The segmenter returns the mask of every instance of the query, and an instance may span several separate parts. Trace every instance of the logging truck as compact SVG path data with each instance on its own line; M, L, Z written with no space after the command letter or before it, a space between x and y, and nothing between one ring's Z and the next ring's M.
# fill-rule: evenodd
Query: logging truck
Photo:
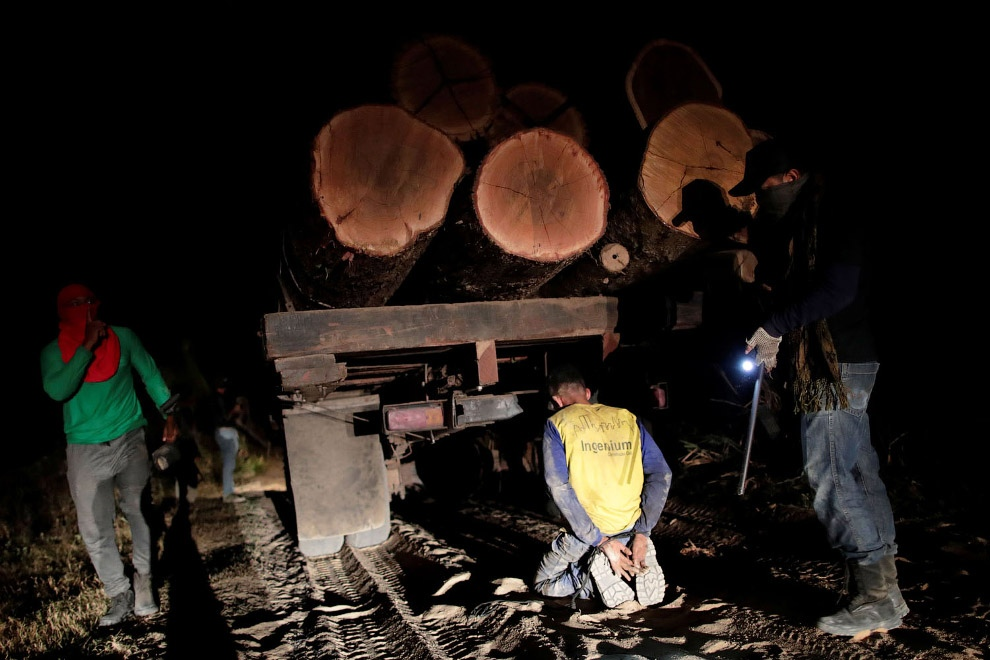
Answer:
M353 548L383 543L389 536L392 497L405 495L403 463L417 442L430 442L471 429L546 410L545 379L548 365L558 360L602 359L617 346L617 298L595 296L575 298L535 298L522 300L331 309L279 312L265 315L262 329L266 355L277 371L286 405L283 416L289 486L294 501L299 549L306 556L334 555L346 543Z
M570 120L505 132L489 141L477 139L501 101L486 61L470 46L445 37L413 45L393 74L398 104L367 104L342 110L325 123L312 142L310 211L288 221L283 235L281 284L286 308L263 317L264 352L281 379L289 488L294 502L299 546L304 555L334 554L345 544L364 548L389 538L392 496L403 496L409 447L546 411L545 378L549 365L566 359L594 369L618 346L618 295L704 248L693 223L706 227L709 235L737 231L725 221L749 210L753 201L719 194L739 181L752 138L742 121L719 104L683 103L657 121L641 164L638 188L610 201L609 186L597 162L585 148L582 122L571 111L550 113ZM704 223L710 203L683 208L681 190L689 185L694 201L718 197L714 221ZM520 97L544 99L551 90L529 87ZM452 81L446 70L471 71ZM653 294L644 309L660 307ZM438 94L436 79L451 88Z

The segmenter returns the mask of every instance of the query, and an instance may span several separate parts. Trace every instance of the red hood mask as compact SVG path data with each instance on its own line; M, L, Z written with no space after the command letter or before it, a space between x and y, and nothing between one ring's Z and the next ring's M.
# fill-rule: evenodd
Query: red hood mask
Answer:
M88 320L97 318L99 303L92 291L83 285L72 284L65 287L59 292L57 300L59 319L60 317L58 341L63 361L68 362L85 339L86 327ZM105 337L95 347L95 358L88 368L85 377L85 382L102 382L114 375L118 369L120 357L120 340L109 325ZM78 298L90 298L92 302L80 305L72 305L71 301Z

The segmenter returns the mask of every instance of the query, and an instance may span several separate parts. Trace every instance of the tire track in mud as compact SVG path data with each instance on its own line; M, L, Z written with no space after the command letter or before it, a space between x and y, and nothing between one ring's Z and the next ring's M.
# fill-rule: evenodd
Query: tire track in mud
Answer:
M401 580L406 571L396 558L397 553L409 555L403 543L397 543L389 550L382 546L354 551L355 555L369 574L374 577L381 592L387 594L395 610L409 629L415 633L430 652L430 657L439 659L468 657L468 653L484 641L471 629L463 625L463 615L449 608L440 619L431 617L431 608L414 614L409 596ZM470 578L470 573L459 572L450 576L436 593L440 593L460 581Z
M543 625L545 602L542 598L533 598L526 581L514 574L521 568L524 574L530 566L514 561L520 556L519 539L532 541L532 521L523 513L505 513L480 503L467 512L447 510L441 516L444 532L425 528L393 514L393 535L402 537L404 544L416 547L418 553L436 559L448 569L444 582L430 597L431 603L423 615L427 625L440 641L451 636L447 629L456 621L455 642L444 647L454 658L536 657L548 660L568 660L572 657L562 650L562 642L552 629ZM421 585L422 571L405 552L395 552L401 574L419 573L414 584ZM546 523L555 534L558 526ZM436 521L435 512L428 517ZM445 533L456 529L458 534Z
M573 609L569 600L535 597L528 584L541 552L561 527L550 515L491 501L470 501L458 507L414 507L392 514L392 535L381 545L358 550L345 545L336 555L313 558L302 557L268 498L257 498L236 506L243 543L239 555L252 572L265 576L263 593L245 593L227 613L240 658L455 660L492 657L527 657L555 660L612 657L747 660L753 658L872 660L906 657L936 660L967 657L964 650L940 639L938 630L909 619L903 628L857 640L833 637L814 629L814 617L835 604L837 569L813 540L796 540L807 512L761 512L771 519L740 518L734 509L703 506L672 498L654 535L669 586L663 603L646 609L633 601L608 611L590 600ZM266 598L270 602L267 612L256 604ZM760 531L761 526L783 526L775 531Z
M909 621L901 628L856 639L836 637L818 631L813 624L819 614L837 608L836 594L841 585L841 571L814 537L801 539L790 538L793 533L819 532L810 511L782 509L744 516L732 507L701 506L671 498L653 537L659 542L684 548L683 554L703 559L690 568L703 574L714 564L714 577L734 573L740 577L735 583L730 576L724 587L692 593L697 578L683 580L687 585L677 586L689 564L680 557L669 562L668 581L675 584L659 607L620 606L617 610L576 612L561 626L563 613L537 606L544 648L568 649L564 657L595 657L594 652L580 645L643 653L636 657L787 658L821 658L825 660L872 660L884 658L927 658L966 657L933 639L918 646L918 630L911 630ZM503 562L528 544L521 537L547 544L559 530L559 523L541 514L488 502L472 502L457 509L458 518L445 524L441 534L456 528L455 540L468 549L478 564ZM475 611L488 616L488 629L495 631L515 625L508 616L499 620L500 600L476 606ZM573 641L567 627L587 625L580 642ZM766 534L761 528L783 524L784 530Z
M363 556L364 551L355 550L345 545L336 555L309 559L310 575L323 595L324 604L316 609L327 617L338 657L358 660L399 657L421 660L447 658L445 654L437 652L437 645L424 635L400 601L402 595L390 592L389 579L376 572L374 562Z
M463 552L437 542L417 526L393 522L393 535L382 545L361 549L345 546L336 555L308 560L310 578L323 594L324 602L339 602L318 607L319 611L333 616L334 647L342 658L377 660L381 658L409 658L413 660L453 660L478 657L477 650L487 645L487 639L467 623L463 608L431 604L432 596L442 594L471 576L464 568L472 562ZM412 574L419 585L425 580L440 584L433 593L409 593L403 580Z
M296 658L303 660L334 657L326 647L326 632L313 623L314 610L318 610L315 592L306 571L305 559L300 553L296 542L287 532L271 500L265 497L249 499L236 505L238 530L244 542L245 553L255 572L262 576L268 607L264 612L251 612L231 619L231 632L239 644L239 657L247 659Z
M491 599L493 591L519 592L519 585L477 585L472 571L477 561L465 551L394 515L390 539L378 546L360 549L345 546L335 555L307 558L301 554L268 498L254 498L237 505L236 520L243 543L230 550L240 556L241 571L261 579L245 580L243 590L228 596L227 620L240 658L349 659L456 660L504 655L498 648L518 645L512 621L542 608L540 601L505 602ZM486 600L469 612L464 604L464 589L484 592ZM544 636L528 634L538 642L527 641L529 648L545 646ZM565 659L552 652L540 657ZM267 601L269 608L263 611L257 603Z

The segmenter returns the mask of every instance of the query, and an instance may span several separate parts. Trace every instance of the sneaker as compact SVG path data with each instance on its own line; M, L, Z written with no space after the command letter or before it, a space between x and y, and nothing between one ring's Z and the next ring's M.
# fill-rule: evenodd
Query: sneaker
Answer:
M102 627L116 625L128 617L133 613L134 597L134 593L130 588L124 592L112 597L109 604L106 613L98 620L98 625Z
M596 588L603 602L607 607L612 608L620 604L634 599L636 595L631 585L613 571L610 562L603 552L596 549L592 551L592 558L590 566L590 571Z
M139 573L135 573L134 578L134 613L139 616L149 616L158 613L159 608L155 600L151 575L143 575Z
M648 539L647 553L645 558L646 568L634 578L634 583L637 601L644 606L654 605L662 601L665 594L665 579L656 557L656 551L652 539Z
M223 501L226 503L242 503L246 501L244 497L235 493L223 495Z

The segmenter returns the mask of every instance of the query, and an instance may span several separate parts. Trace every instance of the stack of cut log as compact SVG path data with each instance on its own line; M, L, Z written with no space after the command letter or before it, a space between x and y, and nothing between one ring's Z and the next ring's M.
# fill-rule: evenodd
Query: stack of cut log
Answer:
M626 79L627 98L644 134L636 189L623 190L610 202L609 183L592 154L586 119L562 91L539 82L528 82L500 91L487 58L471 44L451 35L424 37L408 44L395 58L390 80L394 104L367 104L340 111L319 131L312 144L312 214L291 220L285 228L281 282L287 310L599 295L612 295L706 248L712 238L731 238L744 248L746 222L755 208L752 197L732 198L725 191L742 178L745 154L754 143L753 132L721 102L721 86L698 55L687 46L664 39L647 43L631 66Z

